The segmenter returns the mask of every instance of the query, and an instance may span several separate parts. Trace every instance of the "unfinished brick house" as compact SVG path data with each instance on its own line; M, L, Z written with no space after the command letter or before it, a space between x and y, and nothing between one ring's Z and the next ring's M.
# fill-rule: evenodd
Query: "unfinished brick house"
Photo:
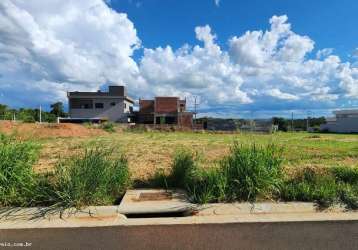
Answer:
M139 110L137 116L137 122L143 124L167 124L176 125L180 127L193 128L193 112L186 112L186 100L182 100L178 97L155 97L155 100L139 100Z

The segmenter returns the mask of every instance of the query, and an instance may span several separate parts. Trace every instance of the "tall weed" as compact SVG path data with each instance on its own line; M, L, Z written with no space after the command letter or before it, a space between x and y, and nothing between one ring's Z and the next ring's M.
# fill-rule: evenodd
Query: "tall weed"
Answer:
M130 175L126 158L124 156L114 157L112 150L104 148L96 148L87 150L82 154L69 159L62 162L57 166L54 177L52 181L53 185L48 186L53 189L48 192L55 197L54 205L65 207L78 207L90 205L102 205L113 204L117 198L124 194L130 183Z
M26 206L30 203L34 193L34 190L37 185L37 178L31 166L37 161L40 146L32 141L22 141L11 136L7 136L0 134L0 206Z

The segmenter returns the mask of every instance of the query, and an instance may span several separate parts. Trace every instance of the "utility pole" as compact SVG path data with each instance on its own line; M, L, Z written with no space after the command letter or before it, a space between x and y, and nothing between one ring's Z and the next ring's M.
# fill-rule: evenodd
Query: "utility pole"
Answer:
M251 115L250 126L250 131L253 132L254 130L255 123L254 120L254 112L255 111L251 110L250 115Z
M42 109L40 104L39 111L39 122L42 123Z
M196 124L197 112L197 108L199 105L199 103L197 101L198 96L194 96L194 124Z
M293 123L294 115L292 111L291 122L291 132L295 131L294 130Z
M311 112L308 110L307 113L307 121L306 119L307 132L308 132L310 125L309 119L310 119Z

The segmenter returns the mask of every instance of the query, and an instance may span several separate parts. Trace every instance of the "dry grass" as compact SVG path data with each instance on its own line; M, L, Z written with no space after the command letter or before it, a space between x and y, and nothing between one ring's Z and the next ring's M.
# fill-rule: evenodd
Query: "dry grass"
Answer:
M197 152L200 164L206 167L213 166L229 152L229 148L235 140L241 143L253 143L264 144L273 143L284 146L285 168L316 167L318 168L341 165L354 166L358 165L358 135L318 134L296 133L258 134L222 133L167 132L127 132L122 127L118 127L115 133L108 133L102 130L75 124L45 125L33 124L18 124L12 125L7 122L0 122L0 132L11 133L15 131L20 138L34 138L42 144L40 159L34 169L39 172L51 171L58 160L80 152L81 148L94 144L114 146L119 152L124 152L128 159L129 165L133 178L142 180L152 176L156 170L161 169L167 171L170 167L175 150L182 147L191 149Z
M201 159L200 164L204 166L213 166L228 153L230 145L235 141L246 143L254 142L264 144L273 142L285 147L284 156L286 160L283 165L288 168L296 168L309 166L314 167L322 167L342 165L358 166L358 145L355 141L358 135L325 135L320 139L307 139L307 133L280 133L272 135L223 134L182 132L174 132L170 133L162 132L146 132L142 133L122 132L98 135L81 138L76 137L58 138L49 138L41 140L43 147L41 154L39 163L34 167L39 171L46 171L51 169L59 159L77 153L82 148L92 144L114 145L118 152L124 152L128 159L129 165L133 178L142 180L152 176L156 170L161 169L167 172L172 161L172 157L176 149L183 147L192 149L198 153L198 158ZM351 139L351 141L343 139Z

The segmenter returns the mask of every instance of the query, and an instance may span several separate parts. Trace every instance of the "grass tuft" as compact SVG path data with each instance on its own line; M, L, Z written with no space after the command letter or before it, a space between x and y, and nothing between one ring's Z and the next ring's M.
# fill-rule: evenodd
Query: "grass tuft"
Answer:
M37 161L39 152L39 145L31 141L22 141L11 136L7 136L0 134L0 206L28 206L34 194L34 190L37 185L37 179L35 174L32 169L32 165Z
M358 184L356 183L355 185L343 184L340 185L339 192L339 197L342 203L344 203L347 209L350 210L357 210L358 208Z
M358 184L358 167L339 166L335 167L333 167L329 168L330 172L335 176L336 180L341 182L353 184Z
M56 198L55 205L63 207L78 207L90 205L102 205L113 204L118 197L122 196L130 184L130 175L126 158L123 156L113 158L113 150L102 148L96 148L87 150L81 155L71 158L60 163L56 169L53 182L53 193Z
M281 157L281 149L272 145L261 147L254 144L250 145L240 145L235 143L232 148L230 154L222 160L217 168L204 169L199 167L194 156L190 151L180 150L175 154L171 172L167 178L169 186L174 187L178 187L186 189L193 202L204 203L210 202L235 201L241 200L248 201L253 201L260 197L268 197L278 192L281 181L282 172L281 167L282 158Z
M103 130L110 133L114 133L116 130L115 131L115 127L114 123L110 122L104 122L106 123L102 123L100 126Z
M282 149L272 144L265 146L259 146L255 144L249 145L243 145L235 143L231 149L230 154L223 160L221 165L224 173L227 179L227 191L229 200L235 200L254 201L259 197L270 198L273 194L278 192L281 183L282 175L282 170L281 166L282 160Z
M197 165L194 159L194 157L193 153L188 150L182 149L179 150L175 152L174 160L172 166L172 171L168 179L170 187L171 186L181 188L185 188L188 183L190 182L190 178L193 172L197 169Z
M281 199L288 201L313 201L317 203L319 207L323 209L333 205L334 204L341 204L345 205L347 209L358 209L358 189L354 174L356 170L354 168L344 167L337 167L329 169L324 172L309 168L305 168L293 177L286 180L281 188Z

